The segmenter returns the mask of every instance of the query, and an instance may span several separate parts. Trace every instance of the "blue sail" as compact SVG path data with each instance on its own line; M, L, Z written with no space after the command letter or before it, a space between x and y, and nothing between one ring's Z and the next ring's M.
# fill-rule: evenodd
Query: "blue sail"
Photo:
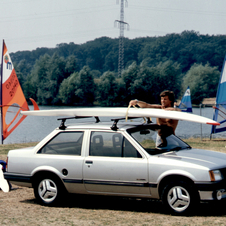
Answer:
M220 126L212 126L211 133L211 134L226 131L226 67L225 69L226 56L225 56L223 64L220 78L219 82L218 87L216 98L216 107L212 107L214 108L213 119L221 124Z
M185 92L183 97L179 105L179 109L181 109L181 111L186 112L191 112L192 114L192 110L191 95L190 90L189 85Z

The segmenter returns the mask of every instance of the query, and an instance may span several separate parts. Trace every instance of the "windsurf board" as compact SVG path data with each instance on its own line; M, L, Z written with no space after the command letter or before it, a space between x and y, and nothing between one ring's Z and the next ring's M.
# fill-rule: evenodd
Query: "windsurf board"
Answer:
M199 123L206 124L215 125L219 125L219 123L211 119L201 116L193 114L177 111L149 108L131 108L129 109L124 107L120 108L115 107L115 108L108 107L104 108L77 108L65 109L45 110L23 111L21 111L21 114L29 116L47 116L70 117L127 117L142 117L161 118L165 118L177 120L181 120Z

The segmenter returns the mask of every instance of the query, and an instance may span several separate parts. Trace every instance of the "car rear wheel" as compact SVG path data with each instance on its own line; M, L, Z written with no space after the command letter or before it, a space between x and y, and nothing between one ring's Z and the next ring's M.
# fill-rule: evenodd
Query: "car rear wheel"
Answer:
M181 215L186 214L191 212L191 210L194 210L195 205L199 203L199 198L197 194L190 184L187 183L182 181L177 181L179 182L171 182L170 184L166 185L164 189L163 188L162 196L161 198L163 203L167 210L174 214Z
M34 184L34 193L37 200L37 201L43 205L50 206L54 205L62 200L63 192L63 188L60 182L56 177L52 176L41 176L43 177L38 177Z

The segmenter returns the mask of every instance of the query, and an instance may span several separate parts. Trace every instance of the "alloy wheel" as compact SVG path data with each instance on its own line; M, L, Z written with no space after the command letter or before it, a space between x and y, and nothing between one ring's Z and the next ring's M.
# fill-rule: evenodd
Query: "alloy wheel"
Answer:
M190 196L187 190L184 188L180 186L173 186L169 191L167 197L168 204L169 204L171 208L177 212L181 212L185 210L189 207L190 203Z
M57 195L57 186L54 181L53 181L49 179L45 179L41 181L38 187L38 193L40 197L44 202L49 203L53 202L56 199Z

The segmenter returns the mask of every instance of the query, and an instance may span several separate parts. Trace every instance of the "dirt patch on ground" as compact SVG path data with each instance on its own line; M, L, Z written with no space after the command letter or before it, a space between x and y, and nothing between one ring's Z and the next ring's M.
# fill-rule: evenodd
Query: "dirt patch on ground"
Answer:
M86 225L114 225L119 226L124 225L128 226L137 225L147 226L148 225L173 225L177 226L184 225L225 225L226 209L226 202L214 203L202 203L199 208L193 216L182 217L176 216L172 216L164 212L161 202L157 201L139 200L119 198L77 195L70 195L61 206L53 207L45 207L37 203L33 193L33 189L20 187L13 185L13 189L7 193L0 191L0 202L1 206L0 221L0 225L12 225L10 226L27 225L77 225L81 226ZM0 159L6 160L6 156L0 156Z

